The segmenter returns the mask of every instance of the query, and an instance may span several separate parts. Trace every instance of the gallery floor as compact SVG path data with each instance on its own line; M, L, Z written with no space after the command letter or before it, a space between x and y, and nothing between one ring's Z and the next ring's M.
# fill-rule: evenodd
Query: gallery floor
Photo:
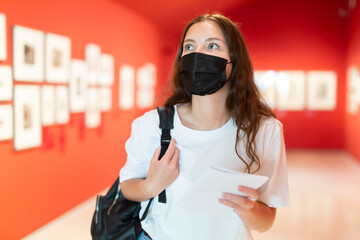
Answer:
M286 208L278 209L276 221L272 229L265 233L254 233L254 239L259 240L331 240L360 240L360 163L355 161L350 155L343 151L333 150L287 150L288 168L291 206ZM62 239L87 240L91 239L89 231L91 218L95 203L95 196L36 231L23 239L25 240L53 240Z

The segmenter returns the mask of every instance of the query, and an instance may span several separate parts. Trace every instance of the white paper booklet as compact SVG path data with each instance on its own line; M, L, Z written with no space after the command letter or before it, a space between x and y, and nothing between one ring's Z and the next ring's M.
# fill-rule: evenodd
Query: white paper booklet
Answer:
M198 211L213 214L228 214L234 211L230 208L219 203L218 200L223 192L227 192L241 195L237 188L240 185L250 187L256 189L263 185L268 179L269 177L243 173L213 166L210 166L204 171L187 191L185 191L184 195L178 199L177 204L178 206L191 211Z

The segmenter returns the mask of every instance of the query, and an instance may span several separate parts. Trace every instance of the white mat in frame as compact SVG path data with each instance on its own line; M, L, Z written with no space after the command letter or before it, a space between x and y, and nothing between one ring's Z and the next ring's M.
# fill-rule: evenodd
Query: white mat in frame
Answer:
M42 130L41 126L40 105L40 87L32 85L15 85L14 88L14 150L21 150L36 147L41 145L42 141Z
M81 60L74 59L71 61L70 80L69 84L70 106L70 111L75 113L80 112L84 112L85 110L85 106L87 87L87 80L86 78L87 70L85 61Z
M56 83L67 83L69 80L69 76L71 52L71 41L68 37L50 33L46 33L45 47L46 51L45 52L46 56L45 61L45 77L47 82Z
M14 26L13 31L13 61L14 79L18 81L41 82L44 77L44 33L40 31L20 26Z
M11 105L0 105L0 141L7 140L13 138L13 109Z
M0 61L2 61L6 60L7 56L7 50L6 33L6 17L4 14L0 14Z
M12 100L13 90L12 70L13 69L9 66L0 66L0 101L8 101Z

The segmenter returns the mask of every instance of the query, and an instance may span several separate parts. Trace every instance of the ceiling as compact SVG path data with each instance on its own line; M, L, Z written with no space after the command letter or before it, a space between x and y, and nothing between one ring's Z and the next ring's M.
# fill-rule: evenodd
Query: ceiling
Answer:
M230 10L238 7L246 2L251 0L151 0L143 1L131 0L133 1L125 0L115 0L118 2L152 21L162 29L166 34L177 35L181 32L188 22L200 14L211 12L218 12L225 13Z

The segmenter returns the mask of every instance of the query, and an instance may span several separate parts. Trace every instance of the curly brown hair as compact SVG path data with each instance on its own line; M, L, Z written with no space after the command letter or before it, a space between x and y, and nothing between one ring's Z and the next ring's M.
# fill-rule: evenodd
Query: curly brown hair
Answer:
M165 106L173 106L178 103L191 103L191 94L185 90L178 76L179 65L183 50L183 44L186 35L191 26L197 23L205 21L214 21L220 28L225 38L229 51L230 60L232 63L232 70L228 80L229 90L225 105L237 126L237 135L235 145L235 151L239 158L245 163L247 173L259 171L261 165L259 158L256 153L255 137L259 129L261 118L266 117L276 117L269 106L261 100L259 91L254 81L253 68L249 53L242 35L237 25L226 17L220 14L206 14L198 17L188 24L183 34L173 66L171 80L172 78L172 95L165 101ZM246 162L239 152L237 148L239 141L246 137L245 141L246 147L246 154L252 161ZM254 164L257 166L254 169Z

